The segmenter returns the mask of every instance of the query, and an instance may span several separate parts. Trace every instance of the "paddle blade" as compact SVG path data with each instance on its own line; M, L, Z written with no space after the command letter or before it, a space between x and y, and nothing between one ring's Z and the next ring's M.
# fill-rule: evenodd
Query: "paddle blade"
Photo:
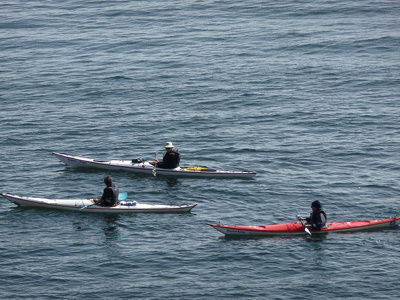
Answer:
M310 231L303 222L303 221L300 220L301 223L304 227L305 232L307 232L310 236L312 235ZM296 208L296 218L299 222L300 215L298 210Z
M121 193L119 193L118 199L119 201L127 199L128 194L125 192Z
M305 231L311 236L312 235L310 231L307 227L305 227Z

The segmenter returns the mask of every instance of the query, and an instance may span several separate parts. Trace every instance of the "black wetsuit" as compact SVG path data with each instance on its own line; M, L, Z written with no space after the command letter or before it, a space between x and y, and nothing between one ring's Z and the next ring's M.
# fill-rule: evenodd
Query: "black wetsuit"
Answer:
M166 153L163 158L163 161L157 163L156 167L160 168L169 169L173 169L178 167L180 162L180 153L175 151L171 151Z
M310 215L310 217L306 218L306 220L310 225L311 223L311 228L315 230L320 230L326 226L327 218L327 216L325 212L321 209L317 212L312 212Z
M119 194L119 191L118 187L113 185L114 186L108 187L107 187L104 189L102 197L101 196L102 204L100 205L110 207L115 205L117 202Z

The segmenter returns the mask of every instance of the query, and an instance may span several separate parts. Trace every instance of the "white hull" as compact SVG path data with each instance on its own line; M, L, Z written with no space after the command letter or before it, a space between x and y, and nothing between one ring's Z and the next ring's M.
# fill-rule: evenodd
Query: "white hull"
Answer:
M113 170L123 170L143 174L147 174L156 176L161 175L167 176L190 177L217 178L252 178L256 176L256 172L236 171L212 170L190 170L190 168L183 168L179 167L174 169L163 169L155 167L146 161L139 163L134 163L130 160L120 160L100 161L92 159L53 152L52 154L56 156L62 162L67 165L75 167L94 168Z
M112 213L118 212L123 213L127 212L132 213L188 213L198 204L186 205L179 205L145 204L127 201L121 201L117 206L111 207L106 207L95 205L93 205L93 199L52 199L20 196L11 194L0 194L2 196L14 203L22 207L50 208L62 210L89 212Z

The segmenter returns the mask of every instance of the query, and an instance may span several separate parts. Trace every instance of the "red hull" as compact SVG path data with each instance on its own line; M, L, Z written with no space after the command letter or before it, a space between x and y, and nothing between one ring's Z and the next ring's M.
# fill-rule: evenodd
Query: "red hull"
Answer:
M225 225L209 224L210 226L227 235L234 235L241 236L245 235L258 236L291 235L302 235L306 234L304 227L300 222L292 222L294 223L289 223L261 226L235 226ZM400 223L400 216L395 218L378 220L343 222L337 222L327 223L328 226L320 231L310 230L311 234L318 234L330 232L344 232L364 230L382 228L386 228L398 226Z

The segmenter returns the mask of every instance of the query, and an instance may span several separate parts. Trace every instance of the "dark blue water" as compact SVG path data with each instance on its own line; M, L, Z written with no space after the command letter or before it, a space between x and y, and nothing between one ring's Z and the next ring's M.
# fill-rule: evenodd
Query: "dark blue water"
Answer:
M398 297L400 230L388 230L348 234L331 234L321 238L312 237L247 239L228 239L207 225L211 223L261 225L294 221L296 208L308 215L310 203L318 199L323 203L331 222L385 218L399 214L400 108L400 3L393 1L151 1L3 1L0 5L0 125L2 192L50 198L97 197L103 188L102 178L110 173L118 186L139 202L169 204L200 203L190 215L122 215L108 216L47 210L22 209L2 198L0 202L0 299L292 299L313 297L319 299L393 299ZM53 151L101 159L153 158L156 152L161 157L165 141L173 141L182 154L182 164L222 169L258 171L255 180L177 179L140 176L124 172L82 171L67 168L51 155Z

